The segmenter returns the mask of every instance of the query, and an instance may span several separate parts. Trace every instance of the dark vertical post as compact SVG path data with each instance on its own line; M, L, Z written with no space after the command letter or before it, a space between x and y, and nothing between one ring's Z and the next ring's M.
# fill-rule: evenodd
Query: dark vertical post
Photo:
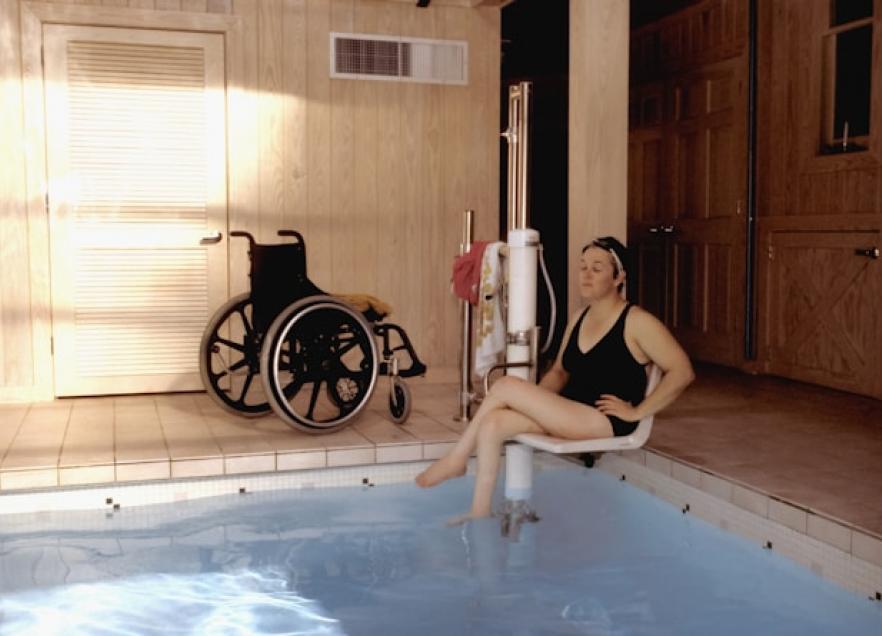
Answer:
M757 89L758 85L757 70L757 0L749 0L748 66L747 177L746 261L745 275L746 281L744 328L744 355L746 359L753 360L757 358L756 317L756 245L757 235L756 182L757 108Z

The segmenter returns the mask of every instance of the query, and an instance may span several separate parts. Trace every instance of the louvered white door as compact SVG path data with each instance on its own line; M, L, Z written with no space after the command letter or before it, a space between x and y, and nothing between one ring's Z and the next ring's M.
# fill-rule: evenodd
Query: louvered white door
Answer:
M225 300L227 287L226 240L201 244L201 240L226 232L225 130L223 40L221 35L60 25L44 25L46 118L49 191L55 391L60 396L199 390L198 350L202 331L212 311Z

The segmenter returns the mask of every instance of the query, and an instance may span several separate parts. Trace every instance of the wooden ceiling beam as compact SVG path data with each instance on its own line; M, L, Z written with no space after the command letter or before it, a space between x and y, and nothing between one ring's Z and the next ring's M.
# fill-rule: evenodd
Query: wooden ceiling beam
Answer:
M515 0L430 0L430 6L454 6L466 8L496 7L501 8L513 2ZM392 2L406 3L416 7L417 0L385 0Z

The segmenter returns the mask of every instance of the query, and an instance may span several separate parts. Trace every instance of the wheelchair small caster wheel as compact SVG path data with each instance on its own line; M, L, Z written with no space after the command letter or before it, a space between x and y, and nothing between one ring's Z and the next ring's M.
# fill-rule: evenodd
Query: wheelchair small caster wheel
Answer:
M580 457L583 463L586 468L592 468L595 463L595 456L591 453L583 453Z
M393 423L402 424L408 419L411 410L412 400L410 390L406 384L400 380L392 380L389 398L389 408Z

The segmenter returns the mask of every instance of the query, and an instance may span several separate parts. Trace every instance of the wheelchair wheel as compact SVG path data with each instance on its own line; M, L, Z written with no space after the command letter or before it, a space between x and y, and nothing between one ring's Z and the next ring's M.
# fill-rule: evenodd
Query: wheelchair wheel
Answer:
M247 293L236 296L219 308L210 320L203 335L200 347L200 374L208 395L225 410L249 417L258 417L269 413L271 409L261 382L254 380L260 371L260 338L253 329L251 296Z
M347 305L329 296L312 296L293 303L278 316L267 331L260 357L260 368L264 386L272 408L281 419L294 428L309 433L329 433L343 428L367 403L375 387L378 369L378 353L372 330L361 314Z
M393 422L397 424L403 424L408 418L411 411L412 401L410 390L406 383L398 378L391 381L391 388L389 398L389 409Z

